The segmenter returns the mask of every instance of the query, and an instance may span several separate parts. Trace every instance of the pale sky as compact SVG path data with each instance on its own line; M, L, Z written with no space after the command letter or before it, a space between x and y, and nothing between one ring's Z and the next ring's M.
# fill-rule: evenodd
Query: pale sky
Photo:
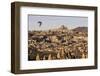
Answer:
M88 25L88 17L81 17L67 16L52 16L38 15L28 15L28 30L47 30L51 29L58 28L62 25L63 25L69 28L70 29L78 27L87 27ZM40 21L43 23L41 24L43 25L39 26L40 24L37 22Z

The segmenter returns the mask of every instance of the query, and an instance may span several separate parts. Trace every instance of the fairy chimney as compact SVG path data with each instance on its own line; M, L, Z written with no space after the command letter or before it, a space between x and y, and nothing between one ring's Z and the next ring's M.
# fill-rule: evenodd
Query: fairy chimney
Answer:
M57 58L60 59L60 53L58 51L57 56Z
M46 57L44 55L43 60L46 60Z
M53 59L51 58L51 54L49 54L48 59L49 60Z
M36 60L40 60L39 54L37 54L36 59Z

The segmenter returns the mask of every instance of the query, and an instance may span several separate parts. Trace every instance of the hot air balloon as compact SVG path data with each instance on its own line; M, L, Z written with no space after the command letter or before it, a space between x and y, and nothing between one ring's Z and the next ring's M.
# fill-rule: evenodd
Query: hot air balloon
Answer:
M40 28L42 24L42 22L40 21L38 21L39 25Z

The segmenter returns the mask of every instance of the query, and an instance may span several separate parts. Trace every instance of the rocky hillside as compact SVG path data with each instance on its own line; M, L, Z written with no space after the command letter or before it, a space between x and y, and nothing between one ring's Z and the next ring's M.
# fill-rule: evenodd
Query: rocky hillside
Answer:
M82 32L88 32L88 27L76 27L78 28L74 28L73 31Z
M28 60L49 60L64 59L75 59L86 58L88 57L88 53L87 48L88 50L87 41L87 35L86 28L84 27L79 27L72 30L69 29L63 25L62 26L56 29L54 29L46 31L30 31L28 34Z

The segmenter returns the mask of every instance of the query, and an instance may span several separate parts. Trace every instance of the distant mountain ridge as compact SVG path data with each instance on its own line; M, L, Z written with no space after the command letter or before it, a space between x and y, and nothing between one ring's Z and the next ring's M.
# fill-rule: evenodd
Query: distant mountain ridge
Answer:
M73 31L82 32L88 32L88 27L79 27L72 29Z

